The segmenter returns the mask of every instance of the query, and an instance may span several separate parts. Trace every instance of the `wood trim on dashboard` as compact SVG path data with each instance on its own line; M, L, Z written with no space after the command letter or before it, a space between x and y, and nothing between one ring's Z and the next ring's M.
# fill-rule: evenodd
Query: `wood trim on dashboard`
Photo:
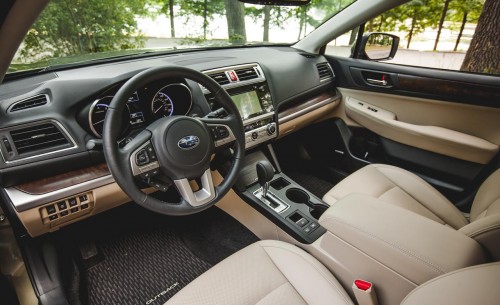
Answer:
M105 162L101 164L90 167L72 171L49 177L25 183L15 186L20 191L30 194L42 194L51 192L95 179L105 176L110 175L110 172Z
M314 110L327 104L332 103L341 98L341 96L336 90L322 93L302 103L296 104L288 108L279 111L278 116L279 123L284 123L293 119L301 115L305 114Z

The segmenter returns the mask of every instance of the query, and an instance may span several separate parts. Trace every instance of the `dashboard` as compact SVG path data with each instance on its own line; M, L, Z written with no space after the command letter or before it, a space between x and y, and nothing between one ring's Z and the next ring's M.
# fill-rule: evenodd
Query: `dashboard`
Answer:
M98 64L52 72L41 73L0 84L0 163L1 193L11 212L18 216L30 236L41 235L129 201L127 197L115 182L106 165L101 142L103 122L111 100L126 81L146 69L163 65L180 65L202 72L216 81L229 93L240 112L244 125L246 149L255 149L316 120L318 116L335 108L341 97L335 87L335 73L323 56L305 53L290 47L277 46L273 47L252 47L183 52ZM215 97L199 84L188 79L167 78L144 85L128 98L121 128L123 144L157 119L167 116L185 115L193 117L202 117L221 110Z

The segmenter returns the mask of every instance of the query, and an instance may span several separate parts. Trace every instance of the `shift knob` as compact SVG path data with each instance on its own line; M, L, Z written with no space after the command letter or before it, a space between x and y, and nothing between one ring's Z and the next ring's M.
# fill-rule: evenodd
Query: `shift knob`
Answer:
M269 182L273 179L274 175L274 169L272 165L269 161L265 160L264 160L257 162L256 167L257 175L259 184L262 186L262 197L266 197L269 186Z

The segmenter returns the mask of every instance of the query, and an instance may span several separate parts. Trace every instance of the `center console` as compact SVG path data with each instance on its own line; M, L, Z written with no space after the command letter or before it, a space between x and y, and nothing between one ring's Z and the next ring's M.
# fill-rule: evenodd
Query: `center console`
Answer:
M245 134L245 148L248 149L257 145L273 139L277 137L277 128L273 103L272 98L267 81L261 67L255 63L202 71L217 82L228 92L239 111L243 122ZM202 90L213 112L221 107L212 94L206 89L202 87Z
M318 220L322 214L329 206L320 199L305 189L283 173L280 172L276 161L273 167L265 153L269 154L272 161L272 149L270 146L247 155L243 161L244 165L239 178L236 184L236 190L245 201L298 241L305 244L313 243L327 231L320 225Z

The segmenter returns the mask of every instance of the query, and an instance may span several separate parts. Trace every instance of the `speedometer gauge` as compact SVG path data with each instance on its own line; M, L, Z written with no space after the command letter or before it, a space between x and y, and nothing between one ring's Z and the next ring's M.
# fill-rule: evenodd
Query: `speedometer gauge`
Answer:
M94 135L98 137L102 137L102 133L104 124L105 117L108 110L110 104L113 98L112 96L107 96L102 98L101 98L94 101L90 108L89 115L89 122L90 128ZM129 124L129 120L130 114L127 106L123 113L123 120L122 118L123 125L121 128L122 132L125 132Z
M155 95L151 103L151 112L155 118L167 117L174 115L186 115L190 110L192 106L192 97L190 89L184 84L180 83L175 83L162 87Z
M162 89L157 93L153 99L151 106L151 110L154 116L158 118L163 117L171 116L173 113L174 109L174 105L171 98L165 93L161 91L164 89Z

